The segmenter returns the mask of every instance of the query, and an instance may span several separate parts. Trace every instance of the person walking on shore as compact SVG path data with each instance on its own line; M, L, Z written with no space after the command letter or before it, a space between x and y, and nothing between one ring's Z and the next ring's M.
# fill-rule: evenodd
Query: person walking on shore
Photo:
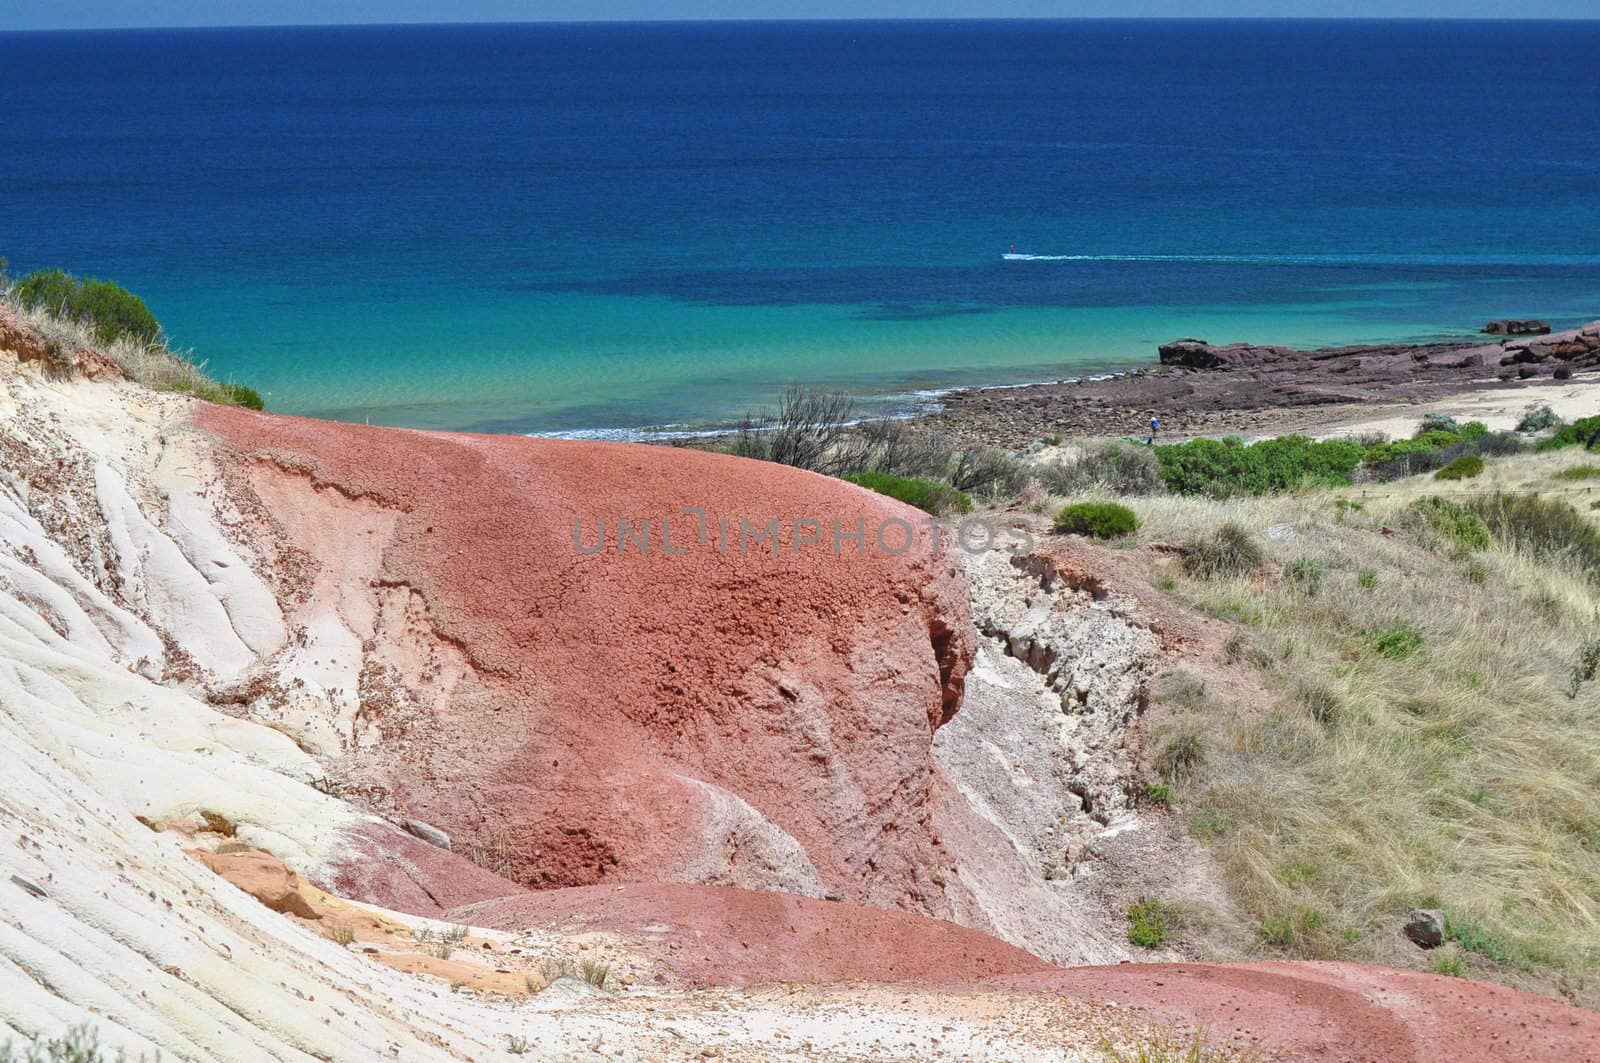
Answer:
M1147 445L1154 445L1159 426L1159 419L1152 417L1150 424L1150 435L1147 441Z

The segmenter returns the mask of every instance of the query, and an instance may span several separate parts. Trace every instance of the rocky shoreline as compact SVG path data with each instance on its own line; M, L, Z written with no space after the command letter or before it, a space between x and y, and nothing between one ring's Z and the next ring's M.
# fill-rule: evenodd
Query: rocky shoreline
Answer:
M1410 405L1478 391L1533 388L1600 369L1600 326L1600 321L1547 335L1527 329L1497 341L1477 338L1418 344L1371 344L1303 350L1279 346L1238 343L1219 345L1188 337L1159 347L1159 364L1110 377L1005 388L967 389L947 394L942 409L923 420L963 439L1013 449L1050 436L1148 435L1151 419L1160 419L1162 438L1225 433L1259 434L1369 415L1373 407ZM1540 322L1491 322L1491 335Z

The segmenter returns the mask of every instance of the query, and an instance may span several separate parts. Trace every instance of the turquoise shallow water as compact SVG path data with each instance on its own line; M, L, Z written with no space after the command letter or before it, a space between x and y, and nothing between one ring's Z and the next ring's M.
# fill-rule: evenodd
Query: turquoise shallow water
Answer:
M796 380L850 388L868 409L910 410L944 387L1054 379L1149 363L1157 343L1182 335L1307 345L1457 334L1496 316L1543 316L1563 325L1600 316L1600 71L1600 23L1082 22L441 27L0 35L0 141L10 177L0 189L0 249L16 270L51 264L117 278L145 295L178 345L193 347L218 375L259 386L274 409L376 423L508 431L607 433L724 423ZM1011 245L1039 259L1001 261Z

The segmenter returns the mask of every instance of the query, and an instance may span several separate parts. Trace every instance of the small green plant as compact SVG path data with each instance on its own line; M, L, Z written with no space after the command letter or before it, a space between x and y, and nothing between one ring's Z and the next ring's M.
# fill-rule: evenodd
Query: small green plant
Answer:
M1458 480L1476 477L1481 474L1484 468L1484 463L1482 458L1475 454L1468 454L1457 457L1434 473L1434 479L1445 481Z
M1260 929L1260 936L1265 943L1280 948L1287 948L1303 943L1323 927L1324 920L1322 914L1315 909L1301 908L1291 912L1275 914L1263 919Z
M1563 481L1581 481L1600 478L1600 466L1594 465L1580 465L1569 467L1552 474L1552 479Z
M1183 557L1182 565L1187 575L1196 578L1235 578L1248 575L1264 563L1264 555L1252 536L1237 523L1227 522L1220 526L1210 538L1194 545Z
M1321 590L1326 569L1321 560L1309 557L1300 557L1285 566L1283 572L1285 578L1300 591L1309 596L1315 596Z
M1502 966L1524 967L1528 965L1528 959L1521 949L1509 939L1486 928L1481 921L1474 919L1460 919L1447 914L1444 929L1444 939L1457 943L1462 949L1481 955Z
M1376 588L1379 582L1377 573L1372 570L1363 570L1358 573L1357 582L1358 586L1368 590Z
M1126 913L1129 923L1128 938L1129 942L1142 948L1155 949L1165 944L1174 928L1175 909L1154 897L1146 896L1128 908Z
M1058 533L1085 535L1101 539L1113 539L1131 535L1137 531L1139 524L1136 514L1127 507L1116 503L1098 502L1082 502L1066 505L1055 515L1054 528Z
M1205 839L1219 837L1226 834L1235 826L1236 820L1232 817L1212 812L1198 813L1189 819L1188 824L1189 832L1195 837Z
M1169 808L1173 804L1174 796L1172 787L1167 784L1150 784L1145 789L1144 796L1149 803Z
M1583 684L1594 680L1600 671L1600 637L1591 637L1580 644L1570 675L1566 693L1569 699L1575 699Z
M1492 542L1489 528L1481 516L1462 504L1440 497L1429 496L1419 499L1410 505L1410 513L1446 541L1466 550L1486 550Z
M259 392L248 386L229 382L217 384L218 388L225 397L228 404L259 411L264 409L264 401Z
M1373 649L1381 656L1387 659L1397 661L1408 658L1422 649L1424 642L1423 635L1408 621L1400 620L1386 627L1375 629L1369 632L1369 638Z
M1435 954L1429 967L1433 973L1453 977L1463 977L1467 975L1468 969L1465 959L1459 955L1442 952Z
M935 516L971 512L972 499L965 493L938 481L914 477L908 477L879 472L857 472L840 477L845 481L893 498Z
M343 947L347 947L356 941L355 928L349 922L334 922L327 928L327 936L333 941Z

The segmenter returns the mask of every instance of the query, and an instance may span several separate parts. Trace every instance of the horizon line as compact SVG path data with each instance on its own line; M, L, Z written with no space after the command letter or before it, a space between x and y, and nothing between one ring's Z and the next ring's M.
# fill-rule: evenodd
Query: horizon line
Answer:
M420 20L357 22L260 22L229 24L184 24L141 26L72 26L20 28L0 27L0 34L126 32L155 32L181 30L322 29L451 27L457 26L728 25L751 23L807 25L828 24L1009 23L1158 22L1409 23L1586 23L1600 21L1600 17L1540 16L1411 16L1325 15L1305 16L1249 15L1170 16L1166 15L1079 16L880 16L809 18L754 15L722 18L672 17L645 19L621 18Z

